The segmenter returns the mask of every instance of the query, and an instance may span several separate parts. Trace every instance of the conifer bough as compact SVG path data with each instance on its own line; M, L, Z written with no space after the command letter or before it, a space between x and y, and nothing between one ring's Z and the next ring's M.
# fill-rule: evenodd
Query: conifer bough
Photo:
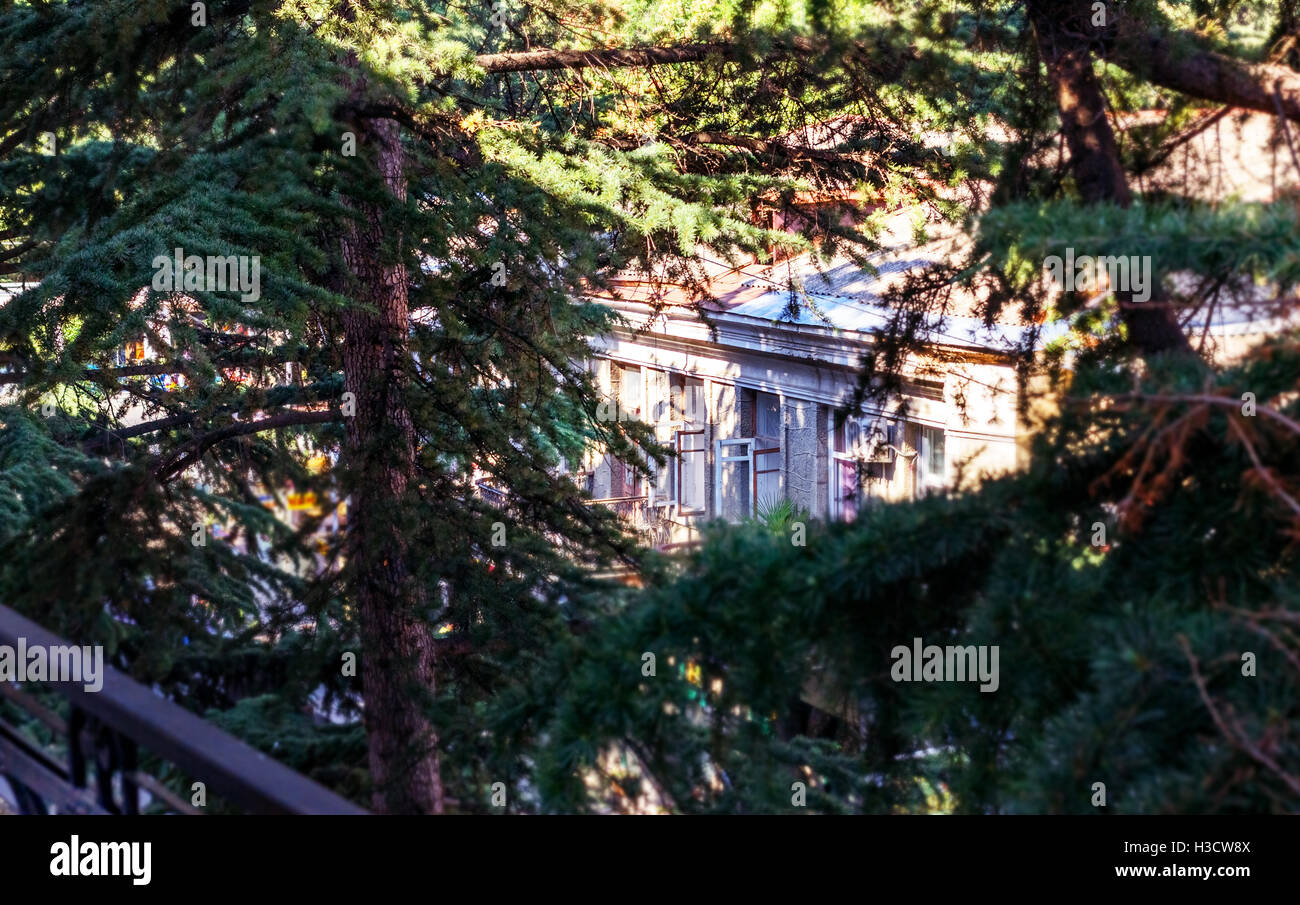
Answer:
M1107 42L1107 60L1136 75L1148 78L1155 84L1204 100L1267 113L1277 112L1279 102L1283 114L1300 123L1300 73L1283 65L1246 63L1211 51L1198 50L1182 56L1170 37L1152 31L1138 36ZM582 50L543 50L478 55L474 62L489 73L649 67L701 62L711 58L737 60L751 56L751 52L737 43L712 42L664 46L647 46ZM809 39L798 39L774 45L768 56L775 58L817 52L823 45ZM867 48L859 43L858 49L866 53Z

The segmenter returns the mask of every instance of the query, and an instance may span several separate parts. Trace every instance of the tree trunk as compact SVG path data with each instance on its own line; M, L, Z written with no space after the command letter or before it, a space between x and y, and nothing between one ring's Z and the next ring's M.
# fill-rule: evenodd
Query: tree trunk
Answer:
M1030 2L1030 11L1038 39L1040 51L1056 94L1059 114L1076 184L1084 201L1129 207L1132 199L1106 110L1105 100L1093 69L1092 53L1079 35L1090 33L1090 2L1068 2ZM1115 291L1122 320L1128 330L1129 342L1145 355L1173 352L1191 355L1195 353L1170 308L1161 304L1162 294L1156 286L1151 301L1132 302L1132 293Z
M410 572L408 544L400 516L414 471L416 438L405 390L408 378L408 286L403 261L383 252L385 234L392 235L378 206L359 207L357 221L343 239L343 256L353 282L349 294L356 303L344 313L344 367L346 392L354 393L355 415L347 419L346 472L349 486L348 561L356 581L356 596L363 649L362 672L374 810L383 813L442 813L443 805L435 731L423 708L435 687L435 640L432 625L422 605L423 597ZM358 124L358 147L369 147L388 189L401 200L406 191L399 127L393 120L372 120Z

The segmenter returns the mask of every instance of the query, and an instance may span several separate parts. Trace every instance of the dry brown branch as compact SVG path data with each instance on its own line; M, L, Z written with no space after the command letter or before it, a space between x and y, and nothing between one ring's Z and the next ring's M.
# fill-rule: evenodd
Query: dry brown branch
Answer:
M1219 731L1226 741L1281 780L1295 796L1300 797L1300 778L1289 774L1254 740L1250 738L1238 720L1233 716L1230 705L1225 705L1222 711L1216 707L1207 690L1205 680L1200 671L1199 663L1186 636L1180 633L1177 637L1178 644L1188 659L1192 673L1192 677L1202 701Z

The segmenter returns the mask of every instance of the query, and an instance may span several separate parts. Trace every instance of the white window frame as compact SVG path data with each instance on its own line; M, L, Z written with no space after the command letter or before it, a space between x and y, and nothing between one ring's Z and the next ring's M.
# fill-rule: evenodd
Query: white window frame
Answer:
M707 515L707 490L699 508L687 509L683 502L683 468L686 464L685 455L699 455L704 457L700 469L702 475L707 475L708 447L702 444L699 449L683 450L682 437L687 436L698 435L702 437L706 434L705 428L676 430L674 434L674 448L677 454L675 462L675 480L673 490L673 501L677 514L681 516Z
M753 515L755 511L755 440L751 438L715 440L714 473L714 513L717 518L723 518L723 495L722 480L724 463L746 463L749 467L748 472L751 484L749 514ZM724 451L729 447L742 447L744 451L738 454L728 454Z
M761 476L767 474L778 474L779 499L786 499L788 490L784 470L784 463L780 454L782 450L780 444L774 447L758 448L758 441L765 438L755 438L753 457L751 498L753 503L755 516L757 516L760 499L759 494L759 481ZM772 454L778 455L776 467L767 469L760 468L760 457Z
M918 495L946 488L948 466L946 430L942 427L934 427L926 425L919 425L919 445L917 465L917 491ZM933 437L936 433L943 445L942 471L937 473L930 471L930 462L932 451Z
M759 437L750 437L715 441L714 454L714 512L716 517L723 518L723 475L724 463L746 463L749 467L749 503L747 516L757 517L759 499L758 490L759 476L763 474L780 473L782 470L779 463L776 468L758 469L759 457L781 452L780 446L759 448ZM728 447L743 447L743 452L729 454L724 450Z
M656 442L667 445L675 450L677 445L676 430L685 427L681 422L672 421L671 400L671 371L643 363L641 367L642 381L642 419L654 428ZM651 473L650 478L646 483L646 497L649 506L671 510L676 506L676 483L677 459L671 459L661 467L656 465L653 460L649 461ZM663 397L651 395L652 373L662 377Z
M858 496L858 507L865 489L858 484L858 462L855 453L836 451L836 426L835 421L836 411L835 407L828 407L828 513L832 521L841 521L845 519L844 502L840 495L840 466L853 468L854 482Z
M781 394L759 389L753 389L754 405L754 438L772 439L780 442L783 427L782 414L784 402ZM764 434L760 429L761 396L772 397L776 404L776 432Z

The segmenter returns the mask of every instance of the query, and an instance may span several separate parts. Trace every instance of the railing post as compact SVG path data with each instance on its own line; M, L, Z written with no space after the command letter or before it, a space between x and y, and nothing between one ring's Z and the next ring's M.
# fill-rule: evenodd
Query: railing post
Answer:
M136 816L139 812L139 789L134 777L138 766L137 745L131 738L114 733L121 748L121 782L123 801L123 810L125 814Z
M85 789L87 784L85 755L82 746L82 736L87 722L85 712L74 704L70 708L67 730L67 738L69 758L69 777L74 788Z
M111 729L95 720L92 725L93 741L93 752L99 803L106 811L116 814L122 812L115 800L112 785L113 775L120 764L114 738Z
M20 813L26 815L37 815L44 816L48 813L44 800L35 792L14 777L6 777L18 800L17 802Z

